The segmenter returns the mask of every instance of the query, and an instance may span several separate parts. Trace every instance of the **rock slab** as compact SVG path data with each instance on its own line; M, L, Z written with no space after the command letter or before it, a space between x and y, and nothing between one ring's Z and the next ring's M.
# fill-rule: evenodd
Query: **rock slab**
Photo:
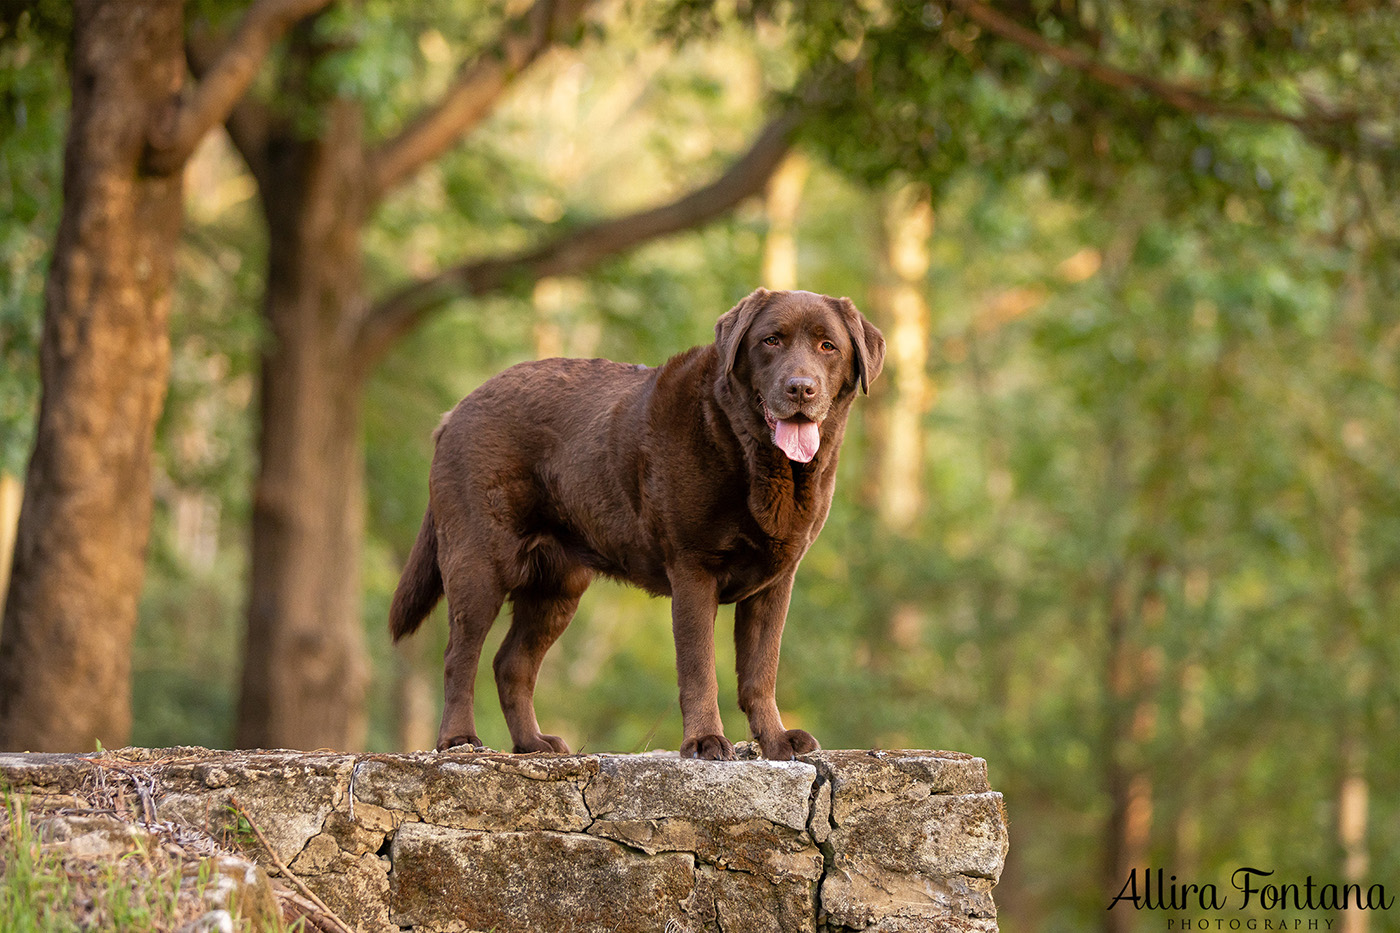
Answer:
M354 755L281 751L230 752L177 748L74 755L0 753L0 783L13 791L57 801L80 801L95 791L129 793L147 819L221 833L265 866L274 867L246 823L256 824L278 859L350 925L366 933L523 933L609 930L664 933L996 931L992 893L1007 855L1007 829L1001 796L988 786L985 760L957 753L929 751L819 751L794 762L705 762L664 755L511 755L493 752Z

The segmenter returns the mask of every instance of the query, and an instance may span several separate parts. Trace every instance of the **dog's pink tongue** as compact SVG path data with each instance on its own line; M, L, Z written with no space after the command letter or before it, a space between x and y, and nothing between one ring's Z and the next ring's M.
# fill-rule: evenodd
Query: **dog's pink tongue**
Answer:
M806 463L811 461L817 452L820 443L819 426L816 422L807 421L801 422L780 420L775 423L774 436L775 442L791 460Z

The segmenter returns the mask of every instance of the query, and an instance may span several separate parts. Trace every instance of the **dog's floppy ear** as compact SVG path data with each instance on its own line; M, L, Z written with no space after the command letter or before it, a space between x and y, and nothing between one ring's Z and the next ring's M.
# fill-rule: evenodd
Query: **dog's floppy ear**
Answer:
M855 352L855 371L862 391L868 394L870 384L882 371L886 350L886 345L882 333L868 320L859 311L849 298L844 297L830 300L836 305L850 336Z
M727 377L733 370L743 339L758 314L767 303L773 293L760 287L719 318L715 327L715 343L718 351L722 375Z

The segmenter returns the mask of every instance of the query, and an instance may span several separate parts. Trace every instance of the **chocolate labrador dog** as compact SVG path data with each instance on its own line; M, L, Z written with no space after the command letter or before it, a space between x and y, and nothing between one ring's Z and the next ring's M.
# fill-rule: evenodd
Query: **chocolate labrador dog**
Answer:
M784 728L774 697L780 643L796 567L824 524L832 498L839 450L851 401L882 370L884 338L847 298L758 289L718 319L714 344L684 351L656 369L601 360L552 359L516 365L487 381L446 415L436 433L427 512L392 602L390 625L395 641L415 630L445 592L451 614L439 749L480 744L474 721L474 682L484 638L507 597L513 602L513 622L493 662L499 697L516 752L568 752L564 740L540 732L532 695L543 656L573 618L580 597L596 573L608 575L671 598L684 733L681 756L732 760L718 708L713 635L718 604L734 602L739 703L766 758L786 760L819 747L810 733Z

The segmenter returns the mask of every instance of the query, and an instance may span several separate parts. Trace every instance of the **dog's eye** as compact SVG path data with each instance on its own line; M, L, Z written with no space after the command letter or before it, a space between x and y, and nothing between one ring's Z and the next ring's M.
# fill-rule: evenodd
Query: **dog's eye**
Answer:
M780 339L778 335L770 335L763 340L763 344L767 346L774 347L778 346L780 342Z
M828 340L821 343L820 347L821 351L830 352L836 351L837 347L834 343Z

